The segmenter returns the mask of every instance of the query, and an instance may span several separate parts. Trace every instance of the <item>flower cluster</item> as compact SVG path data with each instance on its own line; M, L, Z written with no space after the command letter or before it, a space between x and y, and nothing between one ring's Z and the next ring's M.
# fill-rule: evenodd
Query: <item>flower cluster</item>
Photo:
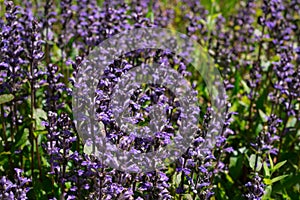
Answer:
M4 176L1 177L0 182L0 195L1 199L24 199L24 200L28 199L26 193L30 190L29 185L29 184L31 181L31 180L25 177L22 176L23 172L21 169L15 168L15 176L14 181L9 180L8 177Z
M299 0L285 1L281 0L239 1L230 0L225 4L221 1L212 1L208 5L206 1L180 0L161 1L141 0L124 1L68 0L56 1L50 0L20 1L0 0L0 177L0 198L5 199L150 199L242 199L297 198L299 194L298 186L294 184L299 177L300 81ZM84 76L80 73L84 59L89 57L99 44L121 32L148 27L166 28L183 33L201 45L204 54L210 55L216 68L220 71L223 79L214 83L216 88L224 86L226 94L214 100L209 95L209 89L204 80L213 76L203 78L195 68L188 63L194 58L188 59L194 49L187 45L178 56L167 50L139 49L114 58L99 77L90 71ZM102 144L95 130L87 125L101 124L101 132L109 142L121 150L143 153L155 152L169 145L180 132L182 126L196 127L186 151L166 167L149 172L129 173L108 167L95 153L95 144ZM155 72L141 75L145 80L148 75L155 79L172 86L177 86L180 80L169 78L175 72L187 81L197 99L197 105L190 116L185 116L179 98L188 98L179 96L163 84L128 84L122 79L135 80L134 71L147 73L151 65L164 72L162 77L156 76ZM72 113L74 92L78 87L83 89L83 94L95 96L95 113L88 113L90 118L83 116L79 126L74 118L81 113ZM90 85L79 85L78 78L89 78L98 77L94 93L85 93L84 87ZM129 99L121 101L113 95L126 96L128 92L119 89L135 88ZM120 121L116 115L122 113L119 107L126 108L126 121ZM209 134L214 134L212 146L206 145ZM86 137L79 134L82 128L90 132ZM172 40L168 43L175 48L179 45ZM155 131L147 129L147 125L155 126ZM101 52L101 59L105 59L107 52ZM164 116L162 121L150 120ZM140 129L128 129L134 124ZM157 33L162 40L166 37ZM147 45L150 41L140 41ZM126 45L121 40L119 45ZM184 119L191 119L184 124ZM225 114L224 121L220 115ZM143 132L142 137L137 130Z

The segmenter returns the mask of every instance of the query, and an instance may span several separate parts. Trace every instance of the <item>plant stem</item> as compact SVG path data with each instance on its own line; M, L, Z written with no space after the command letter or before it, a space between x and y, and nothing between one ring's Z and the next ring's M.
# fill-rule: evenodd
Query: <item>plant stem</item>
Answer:
M30 109L31 121L30 125L29 134L31 146L31 169L32 177L34 177L34 132L33 134L34 130L34 100L35 102L34 93L34 74L33 70L34 66L33 59L33 50L32 48L31 55L32 55L30 67L30 72L31 80L30 78L31 96L31 104ZM32 46L34 42L34 40L32 36Z
M67 162L65 161L67 161L66 158L66 150L67 149L63 148L63 155L62 170L62 177L61 188L61 192L60 199L63 200L64 200L65 188L65 175ZM65 136L63 139L63 146L65 146Z
M38 139L36 136L35 140L36 146L36 154L38 163L39 173L40 177L39 177L41 181L42 179L42 174L41 159L39 154L39 150Z
M2 126L3 134L3 138L5 145L6 148L7 146L7 142L6 129L5 118L4 113L4 109L2 103L1 105L1 116Z
M280 158L280 154L282 147L283 139L283 135L285 132L287 124L289 117L288 115L287 115L284 122L284 126L281 132L280 133L279 138L280 136L279 146L277 158L275 159L275 163L273 164L277 164L276 163L279 159ZM289 105L287 110L289 110L292 102L292 100L290 97L289 101Z

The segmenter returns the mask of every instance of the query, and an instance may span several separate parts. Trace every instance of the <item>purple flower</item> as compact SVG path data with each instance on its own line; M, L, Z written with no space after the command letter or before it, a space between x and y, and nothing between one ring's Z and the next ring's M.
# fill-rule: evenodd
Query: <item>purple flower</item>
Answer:
M245 198L251 200L260 200L264 193L264 185L262 181L262 180L257 173L256 173L252 180L252 181L246 183L245 186L247 187L248 193L244 195Z

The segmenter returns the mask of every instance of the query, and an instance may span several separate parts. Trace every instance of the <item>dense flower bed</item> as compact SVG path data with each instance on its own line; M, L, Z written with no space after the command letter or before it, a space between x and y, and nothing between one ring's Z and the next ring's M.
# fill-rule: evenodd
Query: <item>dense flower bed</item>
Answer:
M300 0L221 1L172 0L166 1L138 0L127 1L69 0L55 1L51 0L19 1L0 1L0 139L0 199L7 199L219 199L299 199L300 160ZM204 154L201 146L205 141L210 120L215 113L202 76L180 56L164 50L143 49L123 55L115 60L108 66L99 82L97 90L97 120L104 125L106 136L110 142L124 150L131 148L144 152L154 151L168 144L180 125L181 114L175 97L168 89L159 85L148 85L137 90L131 99L128 108L133 117L132 121L137 124L143 124L154 104L168 105L168 124L151 138L132 137L121 130L116 124L109 106L111 95L121 76L134 68L154 62L174 69L191 83L199 98L199 122L191 144L185 153L167 167L149 172L130 173L117 170L105 165L98 157L85 153L83 140L76 130L72 110L72 96L81 63L97 45L116 34L129 29L159 27L178 31L197 41L213 60L216 68L220 71L227 96L225 121L214 126L223 126L222 133L215 138L215 146L206 148Z

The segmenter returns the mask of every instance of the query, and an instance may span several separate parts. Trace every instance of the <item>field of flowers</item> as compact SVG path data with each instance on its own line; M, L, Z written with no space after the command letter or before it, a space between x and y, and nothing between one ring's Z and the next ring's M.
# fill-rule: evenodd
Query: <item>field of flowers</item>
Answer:
M0 0L0 200L44 199L155 200L189 200L216 199L221 200L300 199L300 0L143 0ZM111 143L123 151L134 151L141 154L158 151L167 146L181 131L180 127L197 127L191 134L192 139L183 154L166 166L149 171L128 172L111 166L95 153L95 147L87 148L89 141L96 142L100 132L94 132L87 139L79 133L83 128L89 133L93 128L80 127L74 118L80 114L74 112L74 92L80 77L84 77L80 71L83 61L103 42L121 32L141 29L162 28L184 34L200 45L201 49L187 49L179 55L166 49L141 48L114 58L106 67L97 82L97 88L92 93L95 97L96 111L92 114L94 122L100 124L107 143ZM200 117L185 116L177 97L169 87L159 84L142 84L131 95L125 108L132 124L147 132L145 127L152 122L157 130L146 138L126 131L118 124L110 103L115 100L113 94L123 89L115 89L122 78L132 70L140 68L150 76L155 76L143 69L154 63L162 69L171 69L185 79L197 98L197 108L192 110ZM206 79L214 79L215 75L203 77L197 67L190 64L186 57L200 51L211 58L214 67L219 71L223 79L219 83L226 91L225 102L221 103L225 119L211 122L218 114L213 105L216 100L211 97ZM165 125L151 121L151 116L160 113L150 112L158 104L167 115ZM215 135L213 145L205 145L209 135L219 129L219 134ZM176 79L161 81L176 86ZM186 118L190 123L183 123ZM99 58L105 57L100 53Z

